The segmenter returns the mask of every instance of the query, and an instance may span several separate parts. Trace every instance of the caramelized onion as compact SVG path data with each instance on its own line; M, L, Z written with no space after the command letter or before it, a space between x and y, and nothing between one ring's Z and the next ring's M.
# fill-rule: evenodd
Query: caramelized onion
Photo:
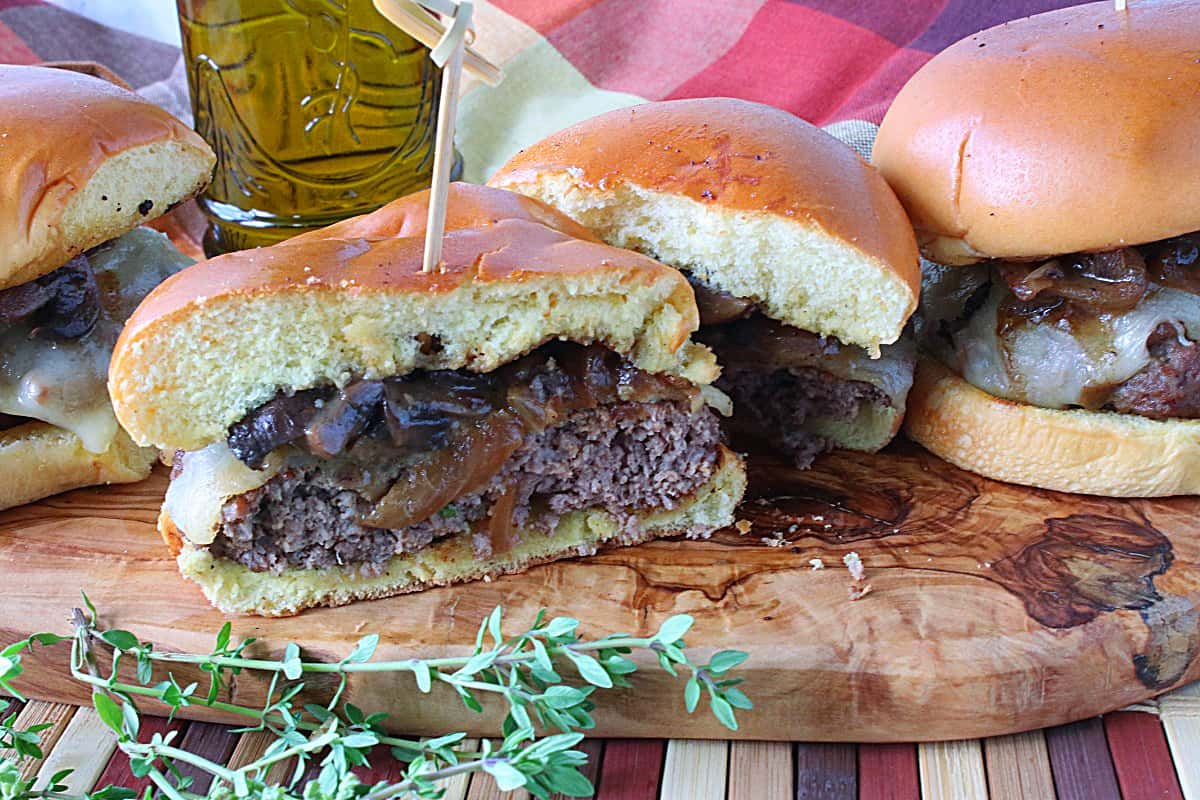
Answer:
M506 553L510 551L516 543L513 534L514 525L513 517L519 498L519 493L515 485L508 485L500 496L493 504L489 510L489 518L487 528L493 555Z
M753 301L738 297L707 285L691 273L685 274L693 289L702 325L712 325L726 323L747 317L755 311L755 305Z
M1153 280L1162 285L1200 295L1200 233L1194 233L1164 241L1148 249L1148 269Z
M1065 301L1086 309L1118 312L1132 309L1146 293L1148 282L1145 261L1140 253L1131 247L1118 250L1092 254L1076 254L1048 261L1036 266L1007 262L996 263L997 271L1020 302L1031 305L1028 310L1043 309L1057 301Z
M524 440L524 430L518 419L505 409L467 427L448 447L432 451L407 469L364 520L364 524L378 528L401 529L425 520L458 498L480 488L489 481Z
M418 450L444 446L457 424L486 416L498 407L499 383L492 375L469 375L448 371L435 371L423 375L389 379L385 382L384 415L392 443L399 448Z

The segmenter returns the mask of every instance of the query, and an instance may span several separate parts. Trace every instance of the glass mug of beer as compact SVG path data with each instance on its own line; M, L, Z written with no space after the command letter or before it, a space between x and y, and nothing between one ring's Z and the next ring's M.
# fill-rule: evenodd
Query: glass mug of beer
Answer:
M196 128L218 155L214 181L198 200L210 223L203 243L208 254L275 243L296 234L372 210L397 197L428 187L431 178L440 72L428 57L428 49L386 21L369 0L177 0L184 54Z

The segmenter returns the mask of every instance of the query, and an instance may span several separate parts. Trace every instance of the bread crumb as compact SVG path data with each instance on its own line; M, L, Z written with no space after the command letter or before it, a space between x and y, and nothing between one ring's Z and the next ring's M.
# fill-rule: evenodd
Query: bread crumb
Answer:
M485 574L482 579L483 579L483 582L487 583L491 583L492 579L491 575Z
M849 590L849 598L852 602L858 600L870 593L872 589L871 585L865 583L860 586L856 584L852 585Z
M775 532L771 537L761 537L762 543L769 547L781 547L788 544L788 540L779 532Z
M747 520L738 520L735 524L735 528L740 534L744 535L748 533L752 530L752 523Z
M859 555L852 550L843 557L843 562L849 571L852 579L852 583L849 588L848 592L850 601L858 600L867 595L872 589L871 585L865 582L865 569Z
M821 558L814 558L809 560L810 565L812 570L821 570L825 568L825 564Z

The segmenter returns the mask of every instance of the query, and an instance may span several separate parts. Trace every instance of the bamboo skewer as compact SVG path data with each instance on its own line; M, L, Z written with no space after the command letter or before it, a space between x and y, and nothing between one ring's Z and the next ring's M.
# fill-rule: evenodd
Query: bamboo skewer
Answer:
M453 43L453 48L444 68L439 105L433 169L433 180L430 194L427 227L422 270L427 273L435 271L441 258L442 246L450 172L454 158L454 138L459 90L461 82L465 45L465 28L469 23L472 11L471 2L464 2L456 8L455 19L447 36L452 36L457 29L461 33ZM431 55L436 62L437 48Z
M454 158L454 138L459 94L464 61L469 50L467 43L473 10L471 0L420 0L421 4L451 17L448 26L440 20L441 38L431 44L430 59L443 70L434 153L433 172L422 266L422 271L428 273L436 271L441 258L450 172ZM411 0L374 0L377 9L401 29L429 45L419 34L428 34L430 25L434 19L426 10Z

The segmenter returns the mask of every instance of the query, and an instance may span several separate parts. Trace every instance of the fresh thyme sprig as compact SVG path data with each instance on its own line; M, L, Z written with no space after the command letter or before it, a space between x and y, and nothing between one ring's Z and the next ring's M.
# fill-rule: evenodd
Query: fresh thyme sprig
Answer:
M440 798L439 781L460 773L491 773L502 790L524 788L536 797L591 795L592 786L579 770L587 756L573 748L593 726L594 691L631 685L628 678L638 667L628 656L635 650L650 650L667 673L688 672L683 705L690 714L706 692L712 712L726 726L736 730L735 708L752 708L730 671L747 658L741 651L720 651L703 665L691 661L683 639L693 622L685 615L670 617L652 637L617 634L589 641L578 638L578 620L539 613L529 629L512 638L502 635L502 611L497 607L481 624L472 654L462 657L373 661L379 636L367 635L338 663L305 661L297 644L288 644L279 660L247 656L254 639L233 643L228 622L220 630L210 654L186 654L161 651L127 631L100 627L96 610L84 596L89 613L73 610L73 635L37 634L0 651L0 687L16 695L12 683L22 672L21 657L24 650L71 640L71 676L93 688L93 701L100 718L118 734L118 747L129 756L133 773L152 782L153 796L170 800L195 800L188 779L181 778L176 764L187 764L214 776L208 798L270 800L391 800L403 797ZM385 713L368 714L342 699L350 674L411 672L417 689L427 694L437 682L453 688L466 708L481 712L483 695L494 695L508 706L499 743L483 740L477 750L464 747L465 732L420 741L389 736L383 728ZM172 716L185 707L199 705L246 717L249 730L269 730L276 738L259 759L235 771L175 746L173 733L155 735L147 742L139 741L140 719L136 698L148 698L166 704ZM10 768L14 761L0 759L0 800L60 800L62 773L40 792ZM399 781L371 786L361 784L350 769L366 764L372 749L381 745L407 767ZM219 699L244 669L272 674L265 705L255 709ZM39 757L39 730L15 731L12 715L0 724L0 750L9 749L20 757ZM305 674L334 674L340 679L328 704L297 706ZM172 664L194 665L207 674L208 686L203 693L196 682L181 686L169 669ZM271 766L292 760L296 765L289 781L271 786L266 777ZM317 778L301 786L302 778L316 757L321 756ZM586 686L566 685L560 670L568 666ZM121 664L133 660L135 682L119 678ZM112 789L115 794L96 794L96 800L128 800L122 789ZM168 669L165 679L154 682L155 666ZM102 654L111 652L111 661L101 668ZM559 730L557 734L539 736L539 730Z

